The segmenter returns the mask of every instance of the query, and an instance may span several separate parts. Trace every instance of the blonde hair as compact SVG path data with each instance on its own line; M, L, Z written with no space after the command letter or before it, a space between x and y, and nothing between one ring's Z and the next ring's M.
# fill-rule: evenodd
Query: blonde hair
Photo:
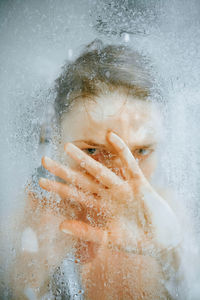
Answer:
M82 98L89 98L93 99L106 91L111 91L117 88L121 88L130 95L136 96L142 99L146 99L150 95L150 91L152 86L152 79L147 69L147 60L137 52L126 46L120 45L108 45L104 46L101 40L95 40L87 46L81 55L73 63L67 64L64 66L61 74L55 83L56 98L55 101L55 111L58 118L62 115L62 113L67 111L69 106L75 99Z

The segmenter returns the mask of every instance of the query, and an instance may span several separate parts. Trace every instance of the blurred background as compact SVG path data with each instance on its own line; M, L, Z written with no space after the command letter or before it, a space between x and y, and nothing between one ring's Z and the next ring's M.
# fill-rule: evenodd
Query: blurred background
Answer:
M15 254L15 250L12 246L12 225L13 218L24 205L23 192L27 180L36 168L40 166L41 156L45 153L53 152L53 146L50 141L51 135L51 121L53 117L52 105L54 96L51 90L63 64L76 58L86 44L98 37L106 43L120 43L127 44L150 58L153 72L155 76L155 98L164 103L162 107L165 125L165 139L163 143L160 170L162 174L162 182L177 192L177 200L185 204L189 216L194 224L194 236L198 246L200 243L200 149L200 17L200 2L196 0L112 0L42 0L0 0L0 137L1 141L0 154L1 171L0 178L1 245L1 256L4 261L0 272L6 274L5 269L11 259ZM3 279L0 285L7 285Z

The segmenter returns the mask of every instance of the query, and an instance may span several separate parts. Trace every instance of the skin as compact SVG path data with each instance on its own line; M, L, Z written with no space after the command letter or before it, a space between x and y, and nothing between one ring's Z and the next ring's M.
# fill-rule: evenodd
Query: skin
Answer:
M67 155L64 159L62 164L56 162L47 157L43 157L42 164L51 173L63 179L67 183L62 183L42 178L39 183L42 188L59 195L64 206L71 207L70 198L78 205L72 209L76 218L70 218L70 214L59 226L60 230L67 236L72 236L77 239L76 254L81 263L81 273L86 299L142 299L160 299L166 292L160 281L163 276L161 267L156 258L163 249L173 249L179 244L179 227L175 215L167 203L155 190L149 182L156 166L156 150L159 139L158 124L160 123L159 114L153 104L131 97L119 92L99 96L95 102L84 102L80 99L75 103L70 111L64 115L61 125L62 130L61 144ZM152 246L154 250L154 255L152 255ZM151 269L151 276L148 274Z
M30 227L38 234L38 253L22 252L20 261L33 259L37 262L22 272L25 278L19 283L15 284L20 291L26 287L23 282L29 282L29 287L33 288L38 297L42 295L45 290L45 281L48 276L50 268L59 265L70 249L75 249L75 257L79 259L82 284L85 291L85 299L166 299L170 299L161 281L164 277L160 261L162 254L162 259L169 260L168 253L175 253L180 240L179 224L174 213L168 204L156 191L150 183L151 179L156 167L157 147L160 137L160 117L159 112L152 103L128 96L124 92L117 91L98 96L94 101L78 99L72 106L71 110L63 115L61 126L61 139L58 145L60 163L46 157L42 157L42 165L51 173L63 179L64 183L41 178L39 183L42 188L50 192L50 200L54 202L55 196L59 196L60 202L51 207L48 200L43 199L43 209L31 194L24 225ZM22 263L15 270L22 270ZM23 299L20 292L15 293ZM30 275L34 273L34 281ZM39 268L34 269L38 264Z

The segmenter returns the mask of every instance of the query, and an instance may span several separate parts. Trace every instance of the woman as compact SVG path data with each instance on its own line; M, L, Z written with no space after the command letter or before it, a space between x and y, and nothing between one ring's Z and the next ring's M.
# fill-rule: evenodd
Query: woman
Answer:
M59 266L68 253L72 253L79 264L80 279L85 299L171 299L173 291L169 291L170 282L176 285L178 267L177 262L178 247L180 243L180 228L175 214L170 206L151 185L150 181L156 166L157 145L159 141L158 129L160 120L159 112L155 104L150 101L152 81L145 67L145 60L139 54L124 46L105 46L98 40L89 45L76 61L64 67L63 72L56 82L56 92L55 109L60 131L58 142L59 163L47 157L42 158L42 166L56 177L54 181L43 177L38 181L41 188L50 192L51 198L46 197L39 202L34 193L29 193L30 204L27 210L27 220L23 223L37 234L37 250L33 253L24 246L23 257L34 257L35 263L23 274L34 273L34 280L27 280L27 286L22 284L26 298L32 293L39 299L47 291L49 272ZM63 156L63 148L67 155Z

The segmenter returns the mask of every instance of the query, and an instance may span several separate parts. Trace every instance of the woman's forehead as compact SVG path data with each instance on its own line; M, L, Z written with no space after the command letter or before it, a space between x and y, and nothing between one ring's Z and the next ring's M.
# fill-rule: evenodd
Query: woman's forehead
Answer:
M89 139L105 142L105 136L108 131L114 131L130 143L130 139L135 140L142 141L148 138L148 140L153 140L153 136L155 139L155 129L158 124L156 124L159 120L159 115L152 104L152 103L142 100L136 98L128 97L125 95L120 95L117 93L112 93L112 94L99 96L96 101L86 102L81 101L76 103L75 104L70 112L66 114L62 122L62 138L66 141L85 140L83 139L91 140Z

